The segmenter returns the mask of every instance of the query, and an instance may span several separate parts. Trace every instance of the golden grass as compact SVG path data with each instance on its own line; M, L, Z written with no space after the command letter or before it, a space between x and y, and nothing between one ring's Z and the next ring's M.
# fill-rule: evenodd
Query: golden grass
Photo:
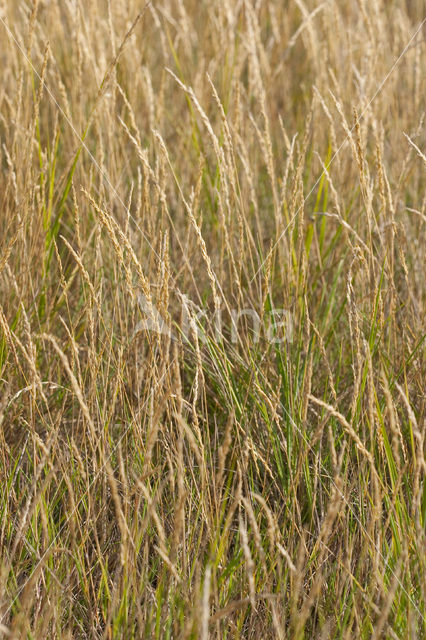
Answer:
M0 636L6 638L263 638L422 638L426 632L424 316L425 230L425 29L423 1L251 0L153 0L145 6L135 0L6 2L0 6L1 59L0 104L1 160L0 199Z

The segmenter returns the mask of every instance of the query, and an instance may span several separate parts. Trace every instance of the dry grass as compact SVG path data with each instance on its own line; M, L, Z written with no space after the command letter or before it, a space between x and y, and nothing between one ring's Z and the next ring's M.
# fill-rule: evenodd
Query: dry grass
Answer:
M425 33L423 0L290 0L154 0L145 8L135 0L1 2L0 6L1 76L0 87L1 174L0 179L0 636L6 638L201 638L281 639L422 638L426 632L424 317L425 229ZM286 311L285 335L271 320Z

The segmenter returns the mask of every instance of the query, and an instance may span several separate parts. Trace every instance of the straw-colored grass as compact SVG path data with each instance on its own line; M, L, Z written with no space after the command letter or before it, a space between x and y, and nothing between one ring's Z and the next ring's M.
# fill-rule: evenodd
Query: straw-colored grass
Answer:
M145 6L138 0L6 0L0 3L0 154L0 638L187 639L421 639L426 635L425 334L425 67L425 6L423 0L153 0Z

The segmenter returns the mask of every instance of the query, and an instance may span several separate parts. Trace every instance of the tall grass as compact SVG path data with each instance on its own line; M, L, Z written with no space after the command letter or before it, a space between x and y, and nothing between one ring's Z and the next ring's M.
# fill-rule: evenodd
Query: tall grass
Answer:
M0 5L1 76L0 85L1 174L0 179L0 636L6 638L162 638L421 639L426 632L425 341L425 88L424 2L413 1L154 0L145 6L135 0L6 2Z

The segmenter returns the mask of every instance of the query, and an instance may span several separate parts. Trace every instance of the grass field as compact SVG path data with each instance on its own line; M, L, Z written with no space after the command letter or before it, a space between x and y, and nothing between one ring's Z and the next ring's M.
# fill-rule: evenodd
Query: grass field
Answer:
M425 330L426 184L426 5L421 0L154 0L146 5L140 0L2 0L0 10L0 638L44 639L419 639L426 638Z

